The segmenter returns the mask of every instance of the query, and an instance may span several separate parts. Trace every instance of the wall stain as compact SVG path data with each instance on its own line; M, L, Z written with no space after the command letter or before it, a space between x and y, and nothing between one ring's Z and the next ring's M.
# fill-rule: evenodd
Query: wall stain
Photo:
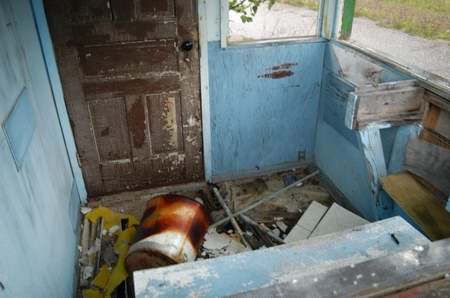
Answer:
M294 66L296 66L299 64L297 63L284 63L286 64L282 64L277 66L273 66L272 69L272 70L277 71L275 70L285 69L289 69Z
M288 71L284 70L286 71L278 71L270 73L268 73L256 76L259 78L263 78L278 79L291 76L294 74L293 72L289 70Z
M100 137L104 137L109 135L109 126L107 127L101 131L100 135L102 136Z
M145 135L145 114L144 107L141 100L137 100L137 101L133 103L129 112L128 118L130 131L132 132L133 144L135 148L140 148L144 145L146 136Z

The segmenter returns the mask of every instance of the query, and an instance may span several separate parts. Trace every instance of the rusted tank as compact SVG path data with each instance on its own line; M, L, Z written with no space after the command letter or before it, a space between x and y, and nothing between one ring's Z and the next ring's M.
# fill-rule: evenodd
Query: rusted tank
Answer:
M206 232L210 223L210 219L202 204L196 201L180 195L162 195L150 199L147 203L146 210L141 220L141 222L126 260L126 268L130 272L142 269L159 267L179 263L194 261L196 257Z

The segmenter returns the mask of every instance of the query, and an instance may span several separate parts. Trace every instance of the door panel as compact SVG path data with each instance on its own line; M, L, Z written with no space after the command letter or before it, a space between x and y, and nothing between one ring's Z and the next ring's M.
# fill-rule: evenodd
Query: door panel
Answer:
M47 16L57 58L68 110L89 195L98 195L118 191L193 181L203 178L202 150L198 68L197 27L194 1L170 0L147 1L141 0L45 0ZM195 47L190 51L183 51L180 47L184 41L192 41Z

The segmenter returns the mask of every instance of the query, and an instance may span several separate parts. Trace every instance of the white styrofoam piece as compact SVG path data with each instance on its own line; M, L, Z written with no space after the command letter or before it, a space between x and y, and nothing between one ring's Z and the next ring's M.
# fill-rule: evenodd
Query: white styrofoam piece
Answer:
M339 232L369 223L370 222L366 220L335 203L333 203L314 230L308 238L313 238L319 236L336 232Z
M318 224L328 209L327 207L315 201L313 201L309 206L303 215L284 240L286 243L298 241L302 240L307 239Z

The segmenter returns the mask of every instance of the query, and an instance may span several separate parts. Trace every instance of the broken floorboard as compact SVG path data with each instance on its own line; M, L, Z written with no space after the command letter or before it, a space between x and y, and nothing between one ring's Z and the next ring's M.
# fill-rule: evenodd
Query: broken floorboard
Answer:
M427 239L400 217L396 217L349 230L344 232L327 235L303 241L236 255L167 267L140 271L134 273L135 290L136 297L153 296L181 297L194 296L226 296L253 290L283 282L291 281L292 276L303 276L323 272L328 270L362 262L389 254L429 243ZM395 234L399 244L393 241L390 234Z

